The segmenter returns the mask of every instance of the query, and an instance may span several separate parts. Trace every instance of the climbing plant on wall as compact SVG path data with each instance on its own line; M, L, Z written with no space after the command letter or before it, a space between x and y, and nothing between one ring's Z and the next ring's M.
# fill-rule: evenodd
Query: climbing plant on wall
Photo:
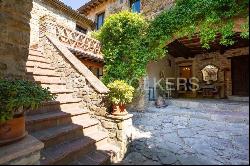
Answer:
M200 37L202 46L205 48L209 48L209 43L215 39L217 34L221 34L220 44L228 46L235 42L232 40L234 24L234 19L238 17L244 17L248 19L248 10L249 0L176 0L175 6L161 13L154 19L150 21L145 21L142 15L125 11L112 15L106 19L104 24L100 31L93 34L102 42L102 50L106 64L105 69L105 73L103 81L107 84L117 79L120 80L126 80L129 84L133 79L132 84L134 87L138 86L138 81L146 72L146 66L150 60L154 60L164 56L166 50L165 45L177 38L187 36L191 36L197 33ZM241 26L242 30L241 36L245 38L249 38L249 22L247 22Z
M209 48L209 43L215 39L217 34L220 33L221 35L220 44L228 46L233 44L234 42L231 37L233 36L234 32L233 33L234 24L233 19L239 17L244 17L248 19L248 10L249 0L176 0L175 5L169 10L164 11L160 14L153 20L150 23L148 34L148 40L150 41L152 49L159 49L164 47L166 43L171 41L176 38L186 36L191 36L197 33L200 37L202 46L205 48ZM242 37L248 38L249 37L248 22L242 26Z
M105 65L105 74L103 78L103 82L107 84L115 80L126 80L126 82L137 88L139 79L145 74L146 70L146 66L149 61L156 58L157 54L148 51L148 45L146 42L146 31L148 24L140 14L133 13L126 11L122 11L122 12L112 15L106 19L104 24L99 32L92 34L96 37L101 41L102 45L102 51L104 55Z

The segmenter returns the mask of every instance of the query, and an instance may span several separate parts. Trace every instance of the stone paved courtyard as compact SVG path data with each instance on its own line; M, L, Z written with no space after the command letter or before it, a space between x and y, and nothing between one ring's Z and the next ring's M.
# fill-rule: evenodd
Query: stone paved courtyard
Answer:
M176 165L183 164L187 165L192 164L249 164L249 128L248 121L243 123L242 122L232 123L226 121L222 118L216 118L219 120L214 120L210 119L205 116L199 116L195 117L190 114L191 109L179 108L175 106L169 106L163 109L149 108L149 111L142 113L134 113L133 122L134 127L133 130L133 139L131 143L130 149L126 157L122 162L122 164L136 165L140 164L147 165L172 164ZM249 116L246 115L243 112L242 116ZM181 112L179 114L175 112Z

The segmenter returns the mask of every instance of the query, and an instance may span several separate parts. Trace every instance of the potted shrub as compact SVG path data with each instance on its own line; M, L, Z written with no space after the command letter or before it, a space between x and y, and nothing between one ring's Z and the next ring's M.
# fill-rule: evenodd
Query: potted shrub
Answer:
M126 115L127 113L126 108L126 104L127 104L131 103L133 98L134 88L126 83L125 81L121 80L117 80L113 82L108 84L107 87L108 87L110 91L109 96L109 98L112 103L112 115L119 115L117 116Z
M6 80L0 79L0 145L6 144L20 139L24 137L27 133L25 129L25 123L24 112L30 109L34 110L38 108L43 101L53 100L55 96L50 93L47 89L41 87L41 86L31 82L22 80Z

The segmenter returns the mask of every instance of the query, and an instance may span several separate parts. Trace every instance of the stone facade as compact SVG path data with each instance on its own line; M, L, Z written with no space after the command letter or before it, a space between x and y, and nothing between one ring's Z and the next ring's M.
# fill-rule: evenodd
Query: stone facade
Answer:
M94 21L96 20L96 16L100 13L105 12L105 17L106 19L109 15L125 10L130 10L130 0L115 0L117 1L112 0L108 0L99 4L94 6L94 7L87 10L88 9L80 9L80 12L84 14L92 20ZM175 0L141 0L141 12L147 19L151 19L153 18L163 10L170 8L173 5L174 1Z
M227 51L222 55L219 51L210 53L200 54L197 55L193 58L188 58L188 59L180 57L174 58L170 55L168 55L164 58L158 61L149 63L147 67L147 77L145 80L145 92L148 93L149 91L149 87L155 88L155 99L158 95L155 85L160 79L160 75L163 71L164 76L170 78L176 78L180 77L180 70L179 70L181 66L191 66L192 76L198 78L199 84L204 82L203 80L203 76L201 71L204 67L208 65L212 65L218 67L218 80L214 83L221 88L219 94L214 97L221 98L227 98L232 95L232 88L231 65L231 61L230 57L239 56L249 56L249 47L244 47L242 48L232 49ZM149 98L147 93L144 103L148 103ZM197 93L195 92L193 97L199 97ZM172 96L176 97L173 91ZM171 81L176 83L176 80Z
M31 17L30 13L32 6L32 0L0 0L0 9L1 13L0 18L0 25L1 29L0 34L0 76L13 77L17 77L19 78L24 76L25 72L25 63L27 59L28 55L28 49L30 41L30 30L29 21Z
M47 15L51 16L55 18L57 24L62 25L70 29L76 29L77 20L76 19L71 17L70 15L63 11L58 9L54 6L51 5L47 2L43 0L33 0L33 7L31 13L31 18L30 22L31 32L30 37L31 35L30 44L30 45L34 45L38 44L39 40L39 36L40 20L41 18ZM82 22L80 23L85 25L82 26L89 31L91 30L91 25L86 24Z

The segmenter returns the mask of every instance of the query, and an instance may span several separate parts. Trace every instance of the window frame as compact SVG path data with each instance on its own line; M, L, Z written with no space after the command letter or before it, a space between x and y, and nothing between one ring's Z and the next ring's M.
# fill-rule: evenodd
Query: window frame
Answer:
M102 26L104 24L105 16L105 11L103 11L96 14L96 30L99 30ZM99 16L103 15L101 16L103 16L102 25L98 25L99 21L98 23L99 19Z
M130 8L131 12L136 13L141 13L141 0L130 0L129 3ZM139 7L139 11L134 11L132 10L132 6L135 2L139 1L140 6Z

